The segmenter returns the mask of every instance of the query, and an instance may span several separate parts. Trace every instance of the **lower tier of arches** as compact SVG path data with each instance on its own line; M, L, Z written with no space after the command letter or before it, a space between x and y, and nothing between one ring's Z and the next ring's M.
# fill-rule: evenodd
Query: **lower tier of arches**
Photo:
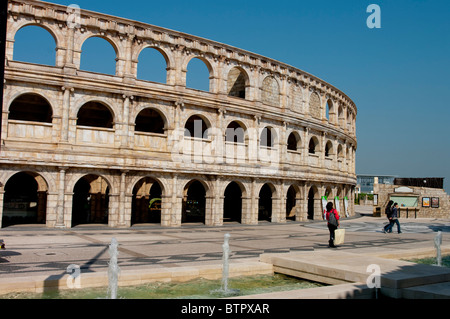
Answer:
M209 226L219 226L230 222L253 225L263 222L274 222L281 223L289 221L323 220L323 206L332 200L342 217L354 216L354 184L312 180L285 180L277 178L254 178L239 176L227 176L199 174L152 172L62 167L4 167L0 172L0 219L2 227L25 224L42 225L51 228L70 228L78 225L95 224L103 224L112 227L129 227L140 224L153 224L165 227L178 227L187 223L199 223Z

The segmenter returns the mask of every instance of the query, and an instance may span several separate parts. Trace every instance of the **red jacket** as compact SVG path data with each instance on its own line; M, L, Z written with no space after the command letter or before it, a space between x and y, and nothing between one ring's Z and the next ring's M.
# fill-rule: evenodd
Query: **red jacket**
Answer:
M330 210L332 211L326 211L326 219L328 222L330 213L334 213L334 214L336 218L336 220L339 220L339 215L337 210L335 209Z

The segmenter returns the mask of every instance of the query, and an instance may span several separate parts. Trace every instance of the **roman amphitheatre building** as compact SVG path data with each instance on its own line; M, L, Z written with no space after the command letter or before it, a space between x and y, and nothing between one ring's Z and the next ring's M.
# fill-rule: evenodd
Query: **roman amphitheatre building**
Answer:
M346 94L315 76L281 62L231 46L180 32L122 18L34 0L10 0L8 13L4 94L2 113L0 163L0 219L2 227L20 224L38 224L51 228L70 228L78 225L97 224L125 228L144 223L176 228L186 223L202 223L208 226L220 226L231 222L252 225L264 222L322 220L322 195L338 205L342 217L354 215L356 128L357 107ZM20 43L18 35L28 29L37 27L46 32L54 41L52 65L16 60ZM115 72L111 75L82 69L84 44L93 38L104 40L115 52ZM140 71L145 67L143 53L149 50L160 55L165 78L161 83L140 78ZM203 64L207 72L205 78L208 88L201 90L187 87L193 62Z

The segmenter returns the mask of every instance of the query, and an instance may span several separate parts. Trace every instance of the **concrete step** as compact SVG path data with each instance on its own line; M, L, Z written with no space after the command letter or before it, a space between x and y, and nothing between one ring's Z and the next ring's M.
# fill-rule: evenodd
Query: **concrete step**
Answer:
M320 250L311 252L301 252L285 254L265 254L260 257L261 262L273 264L275 272L333 285L349 283L359 283L366 284L369 277L375 274L368 266L374 265L380 270L381 280L381 292L389 297L398 298L407 298L403 295L403 291L408 288L440 284L442 285L450 282L450 269L444 267L440 267L429 265L421 265L405 261L388 259L345 252L337 250ZM410 296L413 290L409 290ZM441 294L447 290L443 289Z

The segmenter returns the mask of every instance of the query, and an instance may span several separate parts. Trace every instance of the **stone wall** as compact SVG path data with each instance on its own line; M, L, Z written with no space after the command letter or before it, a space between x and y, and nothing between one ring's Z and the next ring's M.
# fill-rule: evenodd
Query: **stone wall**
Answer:
M378 194L378 206L381 210L381 216L384 216L384 210L388 202L392 196L398 196L413 197L417 198L418 205L415 207L400 207L401 215L402 219L407 217L407 213L406 209L408 208L408 218L441 218L445 219L450 218L450 196L442 189L419 187L407 187L396 185L374 184L374 194ZM439 207L437 208L431 207L431 198L439 198ZM423 198L430 198L430 207L423 207Z
M312 75L283 63L217 42L147 24L93 12L81 10L77 24L67 23L73 14L66 6L31 0L9 0L9 6L2 130L2 151L0 157L0 221L8 182L18 173L23 172L42 179L47 194L46 223L47 227L72 227L75 185L88 175L99 178L108 185L100 194L109 200L103 207L110 227L130 227L135 211L136 185L148 178L161 185L161 226L180 227L193 180L200 182L204 192L205 225L216 226L224 224L225 189L233 182L239 184L241 195L234 198L242 202L240 223L258 224L262 188L267 184L271 191L270 222L284 222L292 215L298 220L322 218L321 196L349 198L349 213L353 215L353 190L356 184L355 163L357 106L340 90ZM15 33L30 25L41 27L51 33L56 43L56 60L53 66L14 61ZM117 53L115 75L109 75L83 71L80 67L83 43L92 36L108 40ZM36 94L47 101L53 112L51 124L9 119L10 107L16 99ZM165 84L137 80L138 56L146 48L154 48L163 55L167 65L167 80ZM77 123L79 110L91 102L103 104L111 114L113 126L106 128L83 126ZM209 69L209 92L186 88L187 66L194 57L203 61ZM146 108L161 114L163 133L136 132L136 118ZM184 136L186 125L192 117L201 118L208 130L208 135L201 138ZM236 127L236 122L244 131L244 142L232 143L224 141L227 126ZM274 144L267 148L261 144L261 132L268 128L274 129ZM328 101L337 108L339 116L326 118L324 111ZM297 151L287 151L287 141L291 133L298 137ZM308 148L311 138L316 142L316 154L309 154ZM332 148L325 157L325 145ZM309 107L311 93L313 108Z

